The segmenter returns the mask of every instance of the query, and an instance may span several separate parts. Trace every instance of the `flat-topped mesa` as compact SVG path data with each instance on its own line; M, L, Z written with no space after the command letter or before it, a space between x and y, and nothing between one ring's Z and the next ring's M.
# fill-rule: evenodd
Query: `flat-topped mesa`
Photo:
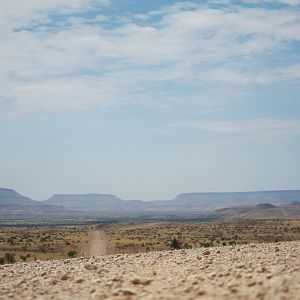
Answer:
M57 194L52 197L44 202L51 205L58 205L63 206L68 208L87 209L95 209L114 208L118 208L123 205L125 201L112 194Z

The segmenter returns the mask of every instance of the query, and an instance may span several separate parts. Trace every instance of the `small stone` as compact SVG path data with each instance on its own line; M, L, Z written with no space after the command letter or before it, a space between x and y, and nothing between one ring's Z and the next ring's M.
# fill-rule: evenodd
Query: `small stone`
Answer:
M148 285L153 281L150 279L142 279L137 277L132 280L131 281L133 284L138 285Z
M245 264L241 263L240 263L235 266L240 269L241 269L245 268Z
M206 291L205 290L202 290L198 291L197 295L198 293L198 296L202 296L206 294Z
M51 285L56 285L58 281L56 279L52 279L50 282Z
M209 250L205 250L203 253L203 255L209 255L210 253L210 251Z
M71 277L68 276L70 275L66 273L67 274L62 275L60 279L61 280L67 280Z
M257 270L258 273L262 273L266 272L266 268L263 266Z
M86 264L85 263L84 268L91 271L93 270L96 270L97 268L97 266L93 264Z
M122 277L120 276L115 276L111 278L111 281L117 282L121 282L122 281Z
M84 279L82 278L78 278L76 281L76 283L80 283L84 282Z
M122 289L121 291L123 295L130 296L131 295L135 295L135 292L133 290L126 288L127 289Z
M256 282L255 281L251 281L246 285L249 287L255 286L256 284Z
M256 295L256 298L260 300L261 300L265 299L266 293L266 291L264 290L259 291Z
M187 287L184 291L184 292L189 293L193 291L193 288L194 287L191 286Z

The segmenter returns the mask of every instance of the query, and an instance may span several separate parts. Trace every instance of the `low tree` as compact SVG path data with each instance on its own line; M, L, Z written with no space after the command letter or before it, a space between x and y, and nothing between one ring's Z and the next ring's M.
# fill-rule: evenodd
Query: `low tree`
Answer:
M72 250L68 251L68 255L71 259L72 258L76 257L76 251L75 250Z
M4 257L5 261L5 263L10 264L12 264L16 262L15 257L15 255L11 253L5 253Z
M171 248L175 250L178 249L182 248L181 247L180 244L177 239L174 238L171 243Z

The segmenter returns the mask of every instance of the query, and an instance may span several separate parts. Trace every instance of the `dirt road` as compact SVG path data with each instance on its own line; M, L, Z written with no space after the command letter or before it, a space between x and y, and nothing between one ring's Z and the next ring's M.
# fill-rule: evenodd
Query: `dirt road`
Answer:
M112 253L112 245L110 245L108 240L104 231L103 231L97 230L99 231L93 231L89 232L89 242L87 246L83 249L82 253L84 257L100 256L107 255Z

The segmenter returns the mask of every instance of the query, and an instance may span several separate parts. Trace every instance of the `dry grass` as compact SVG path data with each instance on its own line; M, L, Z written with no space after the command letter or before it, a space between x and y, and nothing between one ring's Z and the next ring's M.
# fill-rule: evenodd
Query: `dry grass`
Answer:
M285 241L300 240L300 220L235 220L237 221L219 222L193 222L141 224L117 224L104 227L105 230L111 242L115 244L115 253L128 253L163 250L169 250L172 239L175 238L180 242L183 248L192 248L240 244L268 242Z
M237 244L300 240L300 220L235 220L237 221L217 222L179 222L157 223L121 223L106 225L102 224L94 225L56 226L55 227L43 226L34 226L14 227L4 226L0 227L0 257L4 256L6 252L14 254L17 261L22 261L21 256L27 256L26 261L59 259L68 257L68 252L74 249L79 257L82 253L82 250L87 244L89 240L88 231L101 230L105 231L108 241L114 250L111 254L118 253L131 253L164 250L169 250L173 237L178 240L183 248L192 248L218 246Z
M56 259L67 258L69 250L74 250L79 253L84 244L88 242L88 234L89 228L86 226L63 226L53 227L28 226L24 227L0 227L0 257L7 253L14 253L16 261L22 261L21 256L26 257L26 261Z

